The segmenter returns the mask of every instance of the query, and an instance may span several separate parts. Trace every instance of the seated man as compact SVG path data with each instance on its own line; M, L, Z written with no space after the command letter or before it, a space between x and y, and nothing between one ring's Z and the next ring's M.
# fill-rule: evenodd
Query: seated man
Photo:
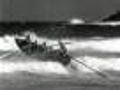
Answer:
M47 49L46 42L42 43L44 44L38 45L38 48L37 48L39 52L43 52L48 50Z
M59 56L60 62L64 64L65 65L69 64L71 60L71 56L69 55L68 54L67 50L63 43L60 41L59 40L60 49Z
M64 44L60 41L59 40L60 49L63 54L66 54L67 52L67 50Z
M27 41L30 42L31 42L30 35L27 35L26 38Z

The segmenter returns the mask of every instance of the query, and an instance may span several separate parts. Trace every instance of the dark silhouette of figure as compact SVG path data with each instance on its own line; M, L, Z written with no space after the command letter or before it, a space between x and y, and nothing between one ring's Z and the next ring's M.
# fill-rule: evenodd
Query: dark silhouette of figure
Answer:
M69 64L71 60L71 56L69 55L68 54L67 50L64 44L60 41L59 40L60 49L59 54L60 62L61 62L65 65Z

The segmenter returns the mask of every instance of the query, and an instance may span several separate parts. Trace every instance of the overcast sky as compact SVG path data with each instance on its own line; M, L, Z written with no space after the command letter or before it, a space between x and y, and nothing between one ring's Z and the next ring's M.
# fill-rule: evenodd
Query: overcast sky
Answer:
M84 19L89 21L98 20L103 17L115 12L116 10L120 10L120 0L0 0L1 10L0 8L1 13L0 18L1 16L2 20L23 20L21 21L30 20L39 20L37 21L44 20L66 20L72 18L84 18Z

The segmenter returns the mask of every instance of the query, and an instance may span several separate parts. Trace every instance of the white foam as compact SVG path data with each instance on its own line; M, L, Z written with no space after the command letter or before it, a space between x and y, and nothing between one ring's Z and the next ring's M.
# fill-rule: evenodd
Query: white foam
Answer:
M72 41L73 44L72 44L66 47L70 50L79 50L83 49L94 50L108 52L120 52L120 38L115 38L117 39L113 38L115 39L111 39L103 40L105 39L98 41L100 40L88 40L82 41L84 40L80 41Z
M60 64L59 63L47 62L14 62L10 62L0 61L0 73L6 72L5 73L9 72L22 71L27 71L37 73L52 73L63 74L67 74L69 73L67 69ZM90 51L91 50L95 50L109 52L118 52L119 54L120 50L119 48L120 46L120 38L113 38L115 39L92 40L78 40L77 41L73 40L62 40L64 41L68 41L72 43L71 45L67 45L67 49L70 50L76 50L87 49ZM105 70L109 70L120 71L120 58L106 58L108 59L92 57L88 56L84 56L86 57L78 58L83 61L88 65L93 68L104 71ZM9 35L0 38L0 51L9 51L7 50L14 51L19 50L19 49L16 45L15 41L14 40L14 36L7 36ZM75 65L78 69L78 71L88 72L92 72L90 71L92 70L88 69L82 65L77 64ZM52 45L52 44L57 43L57 40L51 40L44 38L39 38L39 42L46 40L48 43Z
M63 74L68 74L68 72L61 64L54 62L39 62L35 61L27 62L14 62L4 61L0 61L0 73L12 73L18 71L16 72L21 71L25 71L33 73L43 74L48 73Z
M87 56L83 57L81 59L81 56L78 60L82 61L83 62L90 67L97 70L104 71L110 70L113 71L120 71L120 58L109 58L105 59L103 58L99 58ZM79 70L85 72L91 72L93 71L87 68L83 65L78 63L75 64L75 65L78 69Z
M64 39L61 41L66 42L71 42L71 44L66 44L67 49L70 50L79 50L83 49L96 50L100 51L115 52L120 52L119 45L120 47L120 38L115 38L113 39L109 39L105 40L107 39L97 40L93 40L89 39L84 41L85 40L78 40L80 39L74 40ZM16 44L15 39L15 38L16 37L7 35L3 37L0 37L0 50L7 51L12 50L10 51L14 51L19 50L19 49ZM53 45L58 44L58 41L57 40L53 40L49 39L36 36L33 34L31 38L34 40L35 39L37 39L38 43L40 44L44 42L45 40L47 43L47 45ZM56 47L55 45L54 47Z
M7 35L3 37L0 37L0 50L3 51L14 51L19 50L19 49L16 44L14 38L14 36L9 36Z

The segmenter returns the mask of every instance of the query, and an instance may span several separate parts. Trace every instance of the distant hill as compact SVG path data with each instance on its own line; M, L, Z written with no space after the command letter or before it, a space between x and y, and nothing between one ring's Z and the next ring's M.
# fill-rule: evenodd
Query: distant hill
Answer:
M120 11L117 11L117 12L111 15L106 18L102 19L102 21L120 21Z

